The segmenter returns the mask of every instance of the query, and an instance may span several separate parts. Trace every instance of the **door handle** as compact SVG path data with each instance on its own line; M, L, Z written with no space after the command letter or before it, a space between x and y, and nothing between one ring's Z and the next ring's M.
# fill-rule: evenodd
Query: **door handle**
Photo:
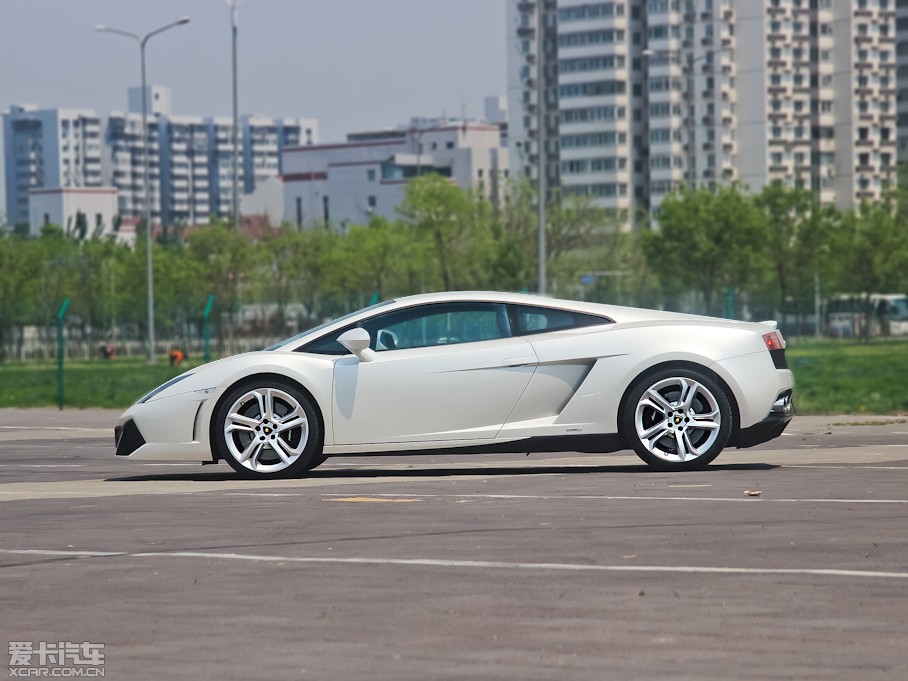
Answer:
M537 357L533 356L524 356L520 357L515 357L502 360L501 365L505 367L517 367L534 365L538 363Z

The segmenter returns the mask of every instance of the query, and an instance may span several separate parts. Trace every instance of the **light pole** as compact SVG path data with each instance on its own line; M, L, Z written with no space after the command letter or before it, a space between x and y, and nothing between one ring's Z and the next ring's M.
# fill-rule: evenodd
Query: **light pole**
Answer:
M546 128L545 73L546 58L544 33L545 21L543 3L539 2L537 7L536 45L537 55L537 139L538 171L537 206L538 272L538 293L544 296L547 292L547 250L545 226L546 218L546 195L547 191L546 180L547 167L546 150Z
M147 125L147 97L145 47L150 38L170 29L190 22L190 17L185 16L180 19L152 31L143 36L103 25L96 25L95 31L111 33L131 38L138 43L140 50L142 114L142 122L144 193L144 218L146 233L147 300L148 316L148 364L155 364L154 290L152 260L152 232L149 166L149 149Z
M237 55L238 19L237 7L241 0L226 0L231 10L232 58L232 96L233 118L233 178L232 215L235 230L239 228L239 171L238 90Z

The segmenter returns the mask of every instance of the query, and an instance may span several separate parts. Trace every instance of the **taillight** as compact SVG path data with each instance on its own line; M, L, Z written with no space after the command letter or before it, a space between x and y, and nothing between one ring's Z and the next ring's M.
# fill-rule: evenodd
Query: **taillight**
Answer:
M767 348L770 352L778 350L785 350L785 345L784 340L781 334L777 331L773 331L762 336L763 339Z

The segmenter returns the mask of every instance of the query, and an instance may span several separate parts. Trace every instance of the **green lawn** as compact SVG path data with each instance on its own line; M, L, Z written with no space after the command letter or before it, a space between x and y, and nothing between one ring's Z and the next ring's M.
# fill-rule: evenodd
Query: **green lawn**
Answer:
M148 391L188 368L185 364L182 368L170 368L165 358L154 366L148 366L143 359L106 361L98 359L66 361L64 373L64 402L66 407L100 407L125 408ZM32 407L57 405L57 363L10 363L0 364L0 407Z
M797 383L795 398L798 414L885 414L908 413L908 340L878 340L866 344L849 340L803 340L790 338L787 357ZM107 361L99 360L66 362L64 390L66 408L95 407L125 408L146 392L188 368L170 368L162 357L157 366L150 367L141 359ZM6 363L0 365L0 407L22 407L55 406L57 402L56 363Z
M886 340L879 339L869 343L847 340L828 340L824 341L789 339L787 357L796 380L795 403L799 414L885 414L908 413L908 339Z

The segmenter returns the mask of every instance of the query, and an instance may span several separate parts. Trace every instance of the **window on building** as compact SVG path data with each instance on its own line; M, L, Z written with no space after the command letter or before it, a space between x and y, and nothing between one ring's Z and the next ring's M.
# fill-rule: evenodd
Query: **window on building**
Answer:
M375 169L368 169L367 172L367 181L372 182L376 181L376 173Z

